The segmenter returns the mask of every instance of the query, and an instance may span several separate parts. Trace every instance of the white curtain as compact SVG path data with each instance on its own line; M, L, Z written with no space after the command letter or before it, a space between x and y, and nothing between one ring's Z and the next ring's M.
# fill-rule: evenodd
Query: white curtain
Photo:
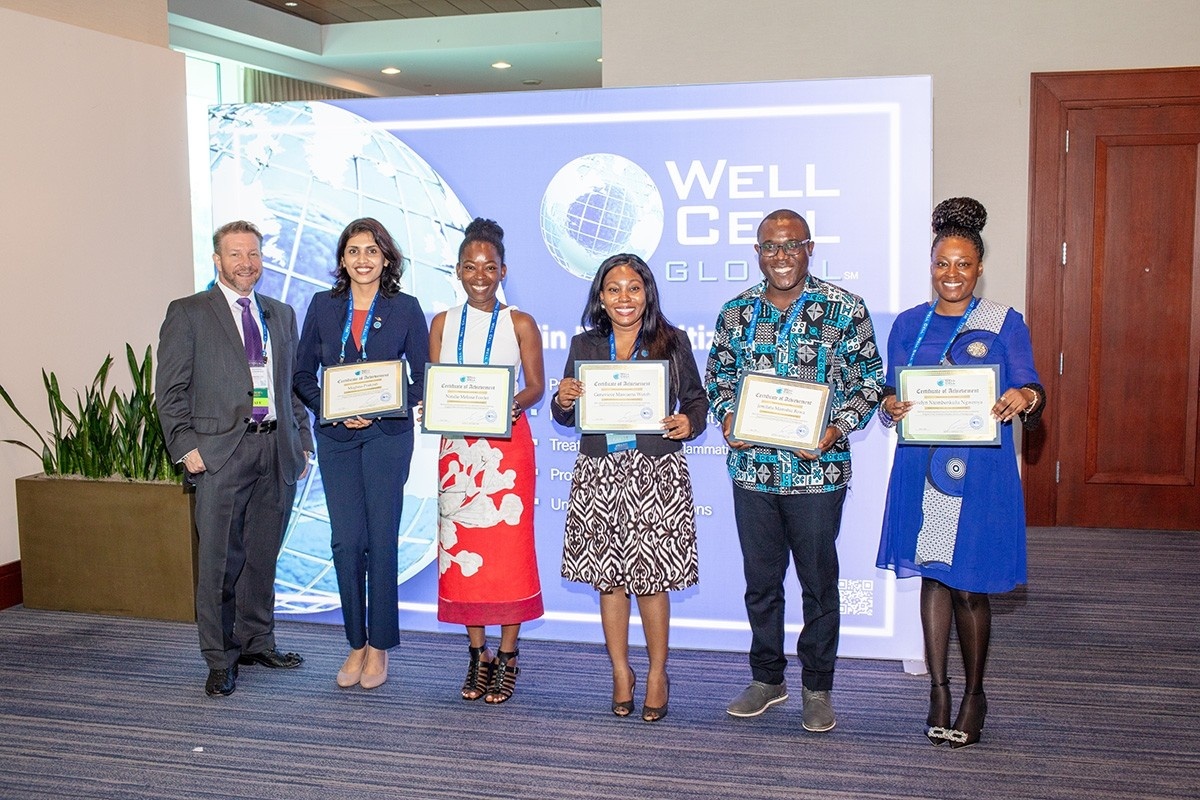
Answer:
M243 69L243 87L244 103L348 99L370 96L324 85L291 78L272 73L256 70L248 67Z

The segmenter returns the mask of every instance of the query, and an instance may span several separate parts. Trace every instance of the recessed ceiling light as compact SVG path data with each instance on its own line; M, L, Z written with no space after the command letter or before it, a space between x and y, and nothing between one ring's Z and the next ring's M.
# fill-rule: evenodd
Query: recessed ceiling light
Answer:
M603 63L603 57L598 57L596 60L597 63Z
M395 75L400 73L402 71L398 68L389 66L381 69L381 73L387 75Z
M298 2L285 2L284 6L291 8L297 7L298 6Z
M510 63L503 61L497 61L491 65L493 68L501 70L511 68L512 65Z

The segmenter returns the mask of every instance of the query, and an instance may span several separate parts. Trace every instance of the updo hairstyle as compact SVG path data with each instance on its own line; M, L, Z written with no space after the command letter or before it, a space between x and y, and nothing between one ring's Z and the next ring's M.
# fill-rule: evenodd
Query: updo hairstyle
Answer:
M489 244L495 248L501 265L505 264L505 250L503 241L504 233L502 228L494 220L477 217L468 226L464 233L464 237L458 252L458 258L461 263L467 245L477 242Z
M934 238L931 248L931 255L941 241L948 237L960 237L969 240L977 248L978 257L982 261L985 250L981 234L987 220L986 208L978 201L969 197L956 197L947 199L938 204L934 210L931 219Z

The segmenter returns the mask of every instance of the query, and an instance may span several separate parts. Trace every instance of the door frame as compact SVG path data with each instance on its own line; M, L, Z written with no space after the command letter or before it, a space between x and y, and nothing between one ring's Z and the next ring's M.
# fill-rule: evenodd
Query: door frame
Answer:
M1071 110L1105 107L1131 107L1157 104L1166 101L1200 104L1200 67L1155 69L1035 73L1031 75L1030 118L1029 209L1026 296L1026 318L1031 332L1035 362L1048 395L1044 425L1024 437L1026 521L1035 526L1058 526L1058 468L1060 443L1055 434L1055 420L1070 407L1059 394L1059 367L1062 348L1062 257L1065 234L1065 200L1067 115Z

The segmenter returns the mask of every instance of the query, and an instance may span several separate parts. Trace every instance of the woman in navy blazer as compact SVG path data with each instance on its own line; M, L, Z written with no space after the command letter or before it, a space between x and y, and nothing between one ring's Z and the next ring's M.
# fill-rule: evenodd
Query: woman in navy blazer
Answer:
M387 651L399 643L397 575L398 538L405 485L414 445L413 418L405 417L355 418L317 426L317 448L332 531L332 551L350 652L336 678L338 686L375 688L387 680ZM413 380L408 387L408 404L411 409L422 399L424 368L428 358L428 327L417 298L399 291L404 258L388 231L376 219L366 218L352 221L340 235L334 288L312 296L298 347L294 380L295 390L306 406L321 418L321 389L317 374L322 367L352 362L406 359Z

